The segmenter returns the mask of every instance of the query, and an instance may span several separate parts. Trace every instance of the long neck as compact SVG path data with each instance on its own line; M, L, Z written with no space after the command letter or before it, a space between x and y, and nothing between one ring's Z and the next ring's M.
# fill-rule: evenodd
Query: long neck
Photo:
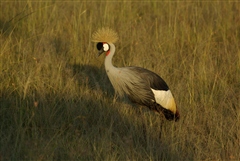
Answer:
M109 43L110 47L110 50L106 53L105 62L105 68L107 73L112 70L116 69L117 68L113 66L112 62L112 58L115 52L115 47L113 43Z

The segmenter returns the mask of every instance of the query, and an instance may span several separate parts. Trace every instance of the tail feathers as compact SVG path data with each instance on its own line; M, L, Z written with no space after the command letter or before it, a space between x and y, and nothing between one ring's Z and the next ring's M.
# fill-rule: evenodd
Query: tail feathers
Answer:
M178 121L180 119L180 115L178 111L175 112L177 113L173 113L172 111L165 108L155 102L153 105L147 107L151 110L153 110L158 112L158 113L162 112L167 120L171 121L173 120Z

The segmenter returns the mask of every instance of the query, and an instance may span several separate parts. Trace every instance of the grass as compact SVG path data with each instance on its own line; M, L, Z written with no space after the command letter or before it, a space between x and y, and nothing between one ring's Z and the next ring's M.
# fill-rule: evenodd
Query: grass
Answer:
M145 1L141 2L133 1L93 1L71 2L49 1L5 1L1 2L0 27L0 83L0 160L169 160L240 160L240 107L240 15L240 3L232 1L197 2L193 1L182 2L178 1ZM91 42L91 34L102 26L108 26L116 30L119 34L120 39L116 44L116 54L113 61L116 66L138 66L150 69L163 77L170 87L174 95L182 118L178 123L166 121L163 117L144 108L139 112L139 107L130 103L127 99L114 98L114 92L104 70L104 56L96 57L97 53L96 44Z

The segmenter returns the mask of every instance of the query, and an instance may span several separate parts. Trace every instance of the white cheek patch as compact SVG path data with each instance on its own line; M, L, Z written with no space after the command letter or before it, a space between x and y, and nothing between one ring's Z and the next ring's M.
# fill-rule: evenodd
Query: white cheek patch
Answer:
M109 45L107 44L103 44L103 49L104 51L108 51L109 49Z
M170 110L175 113L176 111L176 105L172 94L170 90L167 91L163 90L155 90L151 88L151 89L154 94L154 95L156 102L157 103L161 105L163 107Z

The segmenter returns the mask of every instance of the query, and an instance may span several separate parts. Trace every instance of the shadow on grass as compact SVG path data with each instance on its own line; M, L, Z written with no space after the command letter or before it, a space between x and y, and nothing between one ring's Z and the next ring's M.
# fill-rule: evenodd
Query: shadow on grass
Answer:
M122 113L123 104L118 102L112 104L112 98L102 96L98 97L83 94L80 98L69 98L53 93L47 94L44 98L37 101L31 97L24 98L16 92L10 93L2 91L0 101L1 106L0 113L1 131L0 142L1 146L0 157L4 160L97 160L178 160L181 156L181 152L173 150L171 143L165 140L161 140L158 136L162 129L157 124L149 126L149 122L144 120L140 115L135 113L130 108L126 107L126 111ZM97 68L90 66L73 66L74 75L79 77L79 87L84 81L80 80L84 77L89 77L89 82L90 86L95 87L99 85L99 89L106 90L105 85L109 86L107 76L103 77L105 71L102 71ZM112 95L112 89L107 88ZM103 82L105 83L99 84L97 82Z
M104 94L108 93L108 96L113 98L114 94L114 90L108 78L104 69L101 69L94 66L88 65L84 65L74 64L76 65L72 65L72 68L74 76L80 86L86 82L90 89L95 89L103 91Z
M7 21L0 20L0 34L4 35L7 34L8 34L13 30L12 27L11 23Z

